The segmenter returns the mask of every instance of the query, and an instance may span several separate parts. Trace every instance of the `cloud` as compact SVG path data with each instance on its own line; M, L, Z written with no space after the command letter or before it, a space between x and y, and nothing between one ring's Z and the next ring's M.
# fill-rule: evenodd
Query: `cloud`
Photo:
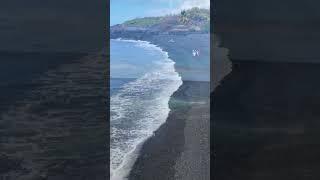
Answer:
M193 7L196 7L209 9L210 7L210 0L186 0L182 1L182 3L179 9L181 10L182 9L189 9Z
M157 0L157 2L163 2L170 3L171 8L163 8L152 10L147 13L150 16L158 16L170 14L175 14L179 13L183 10L188 9L192 9L190 8L196 7L208 9L210 8L210 0L168 0ZM171 6L176 6L174 7Z

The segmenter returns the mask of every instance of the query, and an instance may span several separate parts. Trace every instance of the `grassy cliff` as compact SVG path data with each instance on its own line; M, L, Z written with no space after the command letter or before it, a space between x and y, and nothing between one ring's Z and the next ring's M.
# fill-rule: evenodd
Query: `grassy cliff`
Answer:
M113 26L111 28L112 31L114 29L123 31L130 30L139 30L144 29L142 30L157 32L157 31L162 32L179 32L183 31L184 32L188 31L209 32L210 22L210 12L208 9L192 8L193 9L183 10L177 14L169 15L158 17L150 17L138 18L127 21L122 24Z

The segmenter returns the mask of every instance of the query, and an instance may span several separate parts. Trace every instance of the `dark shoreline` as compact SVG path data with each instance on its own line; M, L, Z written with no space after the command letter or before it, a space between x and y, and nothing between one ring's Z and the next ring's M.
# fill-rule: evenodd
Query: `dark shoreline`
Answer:
M171 103L174 97L179 96L184 93L180 88L185 86L185 81L182 86L173 94L170 100L170 108L171 110L165 123L161 125L159 129L155 131L155 136L151 137L143 144L138 157L131 170L129 178L130 180L165 179L172 179L174 176L174 168L175 161L179 156L183 149L184 141L184 134L183 130L185 125L185 121L181 113L173 108L172 107ZM189 107L183 107L186 111Z
M149 138L143 145L140 154L133 167L130 173L129 180L148 180L150 179L155 180L159 179L160 180L166 179L167 180L176 179L175 177L179 171L183 171L185 170L178 167L178 170L176 166L179 159L182 153L185 149L185 129L187 120L191 117L190 113L194 106L191 102L204 102L202 109L209 108L209 102L208 98L209 94L209 82L204 82L184 81L180 87L172 96L169 103L169 106L171 110L165 123L155 132L155 136ZM209 116L209 111L203 111L199 110L192 113L206 112ZM203 132L202 136L209 133L207 132ZM198 120L194 116L192 120ZM202 176L199 174L195 175L196 176Z
M207 69L199 68L197 70L196 64L203 61L192 59L191 50L201 47L203 48L203 59L209 59L209 34L191 34L189 35L149 35L142 37L125 37L125 39L130 39L147 41L158 46L168 53L169 57L176 63L175 68L182 78L183 83L177 91L170 98L169 106L171 110L165 123L155 132L155 136L151 137L143 144L139 155L128 177L131 180L154 180L186 179L199 178L209 179L209 163L210 165L209 156L210 151L209 146L209 123L209 99L210 83L202 80L207 77L205 80L209 81L210 69L210 63L208 63ZM196 134L195 129L197 128L186 129L186 123L191 124L198 121L202 121L201 132L197 137L196 142L204 142L199 146L195 144L189 146L197 148L186 149L185 139L189 143L194 143L186 133L192 134ZM186 160L182 159L182 155L185 156L189 153L188 151L195 151L198 157L187 157ZM195 159L202 163L198 167L190 161ZM201 101L202 106L192 104L196 101ZM204 115L200 117L192 116L191 112L195 114ZM175 39L175 43L167 42L171 39ZM182 177L185 173L189 177ZM194 171L190 171L189 168L194 168ZM201 157L202 160L196 159Z

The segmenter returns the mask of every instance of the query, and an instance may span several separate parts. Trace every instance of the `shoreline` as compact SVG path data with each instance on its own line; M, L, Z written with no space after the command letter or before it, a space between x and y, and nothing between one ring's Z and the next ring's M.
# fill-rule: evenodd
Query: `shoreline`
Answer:
M175 80L174 85L172 90L168 89L170 84L167 84L167 87L165 91L169 92L167 97L165 98L168 98L167 108L169 109L168 114L165 114L166 117L163 118L160 125L154 129L150 130L150 135L146 135L143 139L140 139L140 141L137 141L137 144L133 144L133 148L128 152L125 154L122 162L117 168L112 170L112 174L111 179L117 180L122 179L126 179L126 178L129 174L136 160L139 156L143 145L147 140L153 136L153 132L157 131L160 126L164 123L168 117L171 110L169 106L169 100L170 100L173 93L177 91L182 84L181 76L176 71L174 68L174 64L175 62L168 56L168 52L165 51L160 47L148 41L137 40L133 40L117 38L118 39L110 39L113 41L120 41L137 43L139 46L141 45L149 47L158 51L161 51L162 54L165 55L165 61L170 61L170 64L172 64L172 71L171 78L173 78L172 76L176 76Z
M192 94L195 91L202 95L201 90L209 92L209 82L200 82L184 81L178 90L171 96L169 104L171 110L165 123L162 124L160 128L155 131L155 135L147 139L143 144L140 150L139 155L130 173L129 180L147 179L163 179L170 180L176 179L183 174L189 174L193 172L188 173L187 170L191 167L188 161L192 156L185 158L184 157L188 152L185 147L192 144L186 144L190 139L185 137L187 134L192 135L196 133L190 132L190 128L185 128L192 122L200 119L194 118L190 118L192 113L198 114L201 112L207 112L209 116L209 100L204 97L196 96ZM189 177L195 176L198 177L207 173L196 173ZM208 132L200 132L202 137L206 135L209 136ZM209 144L207 141L207 154L209 158ZM209 166L207 166L206 172L209 174ZM196 104L195 107L190 101ZM194 108L197 106L201 108L198 109ZM209 122L209 118L205 122ZM206 111L202 110L206 108ZM193 127L191 130L195 130Z
M204 33L190 33L192 34L174 35L148 35L140 37L130 36L130 34L126 36L120 37L116 36L112 36L112 39L130 40L139 41L144 41L155 45L160 48L164 51L168 53L169 58L175 62L175 68L176 70L182 78L182 80L193 81L210 81L210 34ZM192 49L201 49L201 59L192 56ZM209 61L199 61L202 59L209 59ZM173 44L169 40L174 40Z
M157 46L168 53L170 59L175 62L175 69L182 78L183 84L171 95L169 103L170 112L165 122L155 131L155 135L146 139L142 145L137 158L127 178L131 180L138 179L156 179L164 179L168 180L173 179L189 179L196 178L209 179L210 175L210 165L209 128L209 106L210 82L208 81L210 77L210 69L208 65L208 70L202 69L203 64L200 64L198 69L191 67L198 62L197 59L193 59L190 52L196 47L194 42L198 38L202 46L207 46L204 42L209 41L208 34L193 34L189 35L176 35L150 36L138 39L134 38L127 38L133 40L146 41ZM178 44L187 48L174 48L175 44L167 42L173 38L177 38ZM191 126L197 124L197 122L203 122L199 124L200 133L196 137L192 138L193 134L197 134L196 129ZM198 117L192 116L192 114L200 114L204 116ZM193 41L191 45L184 40L189 41ZM203 74L198 72L208 72L208 74ZM191 163L197 160L198 164ZM205 49L202 54L207 54ZM183 52L175 52L175 51L183 50ZM208 79L203 80L206 75ZM199 144L193 144L197 142L202 142ZM207 57L209 58L209 52Z

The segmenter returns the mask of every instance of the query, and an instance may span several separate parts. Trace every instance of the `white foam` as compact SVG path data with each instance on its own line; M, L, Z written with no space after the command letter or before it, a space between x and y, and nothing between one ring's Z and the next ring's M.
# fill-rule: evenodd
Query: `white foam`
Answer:
M141 146L145 140L152 136L154 131L158 129L166 120L170 110L168 103L172 94L179 88L182 83L181 77L179 75L175 70L173 61L168 57L168 53L163 51L160 47L154 45L146 41L123 40L119 39L115 41L121 41L133 43L136 46L152 51L156 51L164 56L162 59L154 63L155 67L141 77L124 85L120 91L111 97L111 111L115 113L111 118L111 147L110 151L111 157L110 167L111 177L112 180L121 180L126 179L138 155ZM121 128L124 127L127 120L130 127ZM131 119L130 117L135 118L137 119Z
M158 46L151 43L147 41L137 40L132 40L126 39L119 38L115 39L111 39L111 41L117 41L124 42L133 43L135 46L140 47L145 49L149 49L156 50L161 53L167 56L168 56L168 53L164 51Z

